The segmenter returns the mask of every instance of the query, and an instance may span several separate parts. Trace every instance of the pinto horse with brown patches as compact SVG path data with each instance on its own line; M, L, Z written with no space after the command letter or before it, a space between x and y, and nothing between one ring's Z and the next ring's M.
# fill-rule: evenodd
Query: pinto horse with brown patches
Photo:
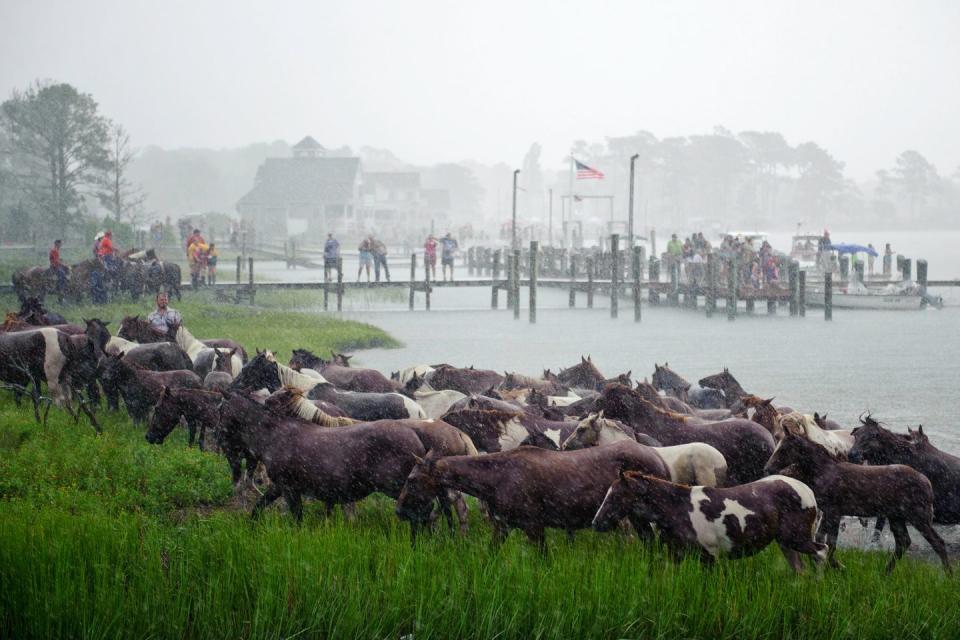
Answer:
M728 483L732 485L750 482L763 477L763 466L773 452L775 444L773 438L763 427L746 419L732 419L715 422L692 421L688 416L663 411L635 391L621 386L611 385L605 389L596 404L598 410L603 410L606 417L623 421L641 432L651 436L666 446L698 442L709 444L721 452L728 464Z
M806 554L819 561L826 556L826 546L814 540L814 529L817 516L817 502L812 490L798 480L782 476L772 476L737 487L725 488L711 488L678 484L642 473L622 473L611 486L593 520L594 529L606 532L624 517L633 514L656 525L660 538L677 561L690 551L709 564L721 555L736 558L754 555L776 540L791 567L798 573L804 570L798 554Z
M788 431L765 467L768 473L782 472L807 484L813 489L823 516L821 530L830 548L828 559L835 568L841 566L834 556L841 518L845 516L880 517L888 519L897 545L885 569L889 573L911 544L907 523L917 529L939 556L946 572L952 573L944 542L933 528L934 496L931 483L923 474L905 465L890 465L866 466L839 461L822 446Z
M571 537L575 530L589 527L607 489L620 469L638 470L664 478L669 477L669 472L662 460L647 447L631 442L623 442L612 445L576 451L560 452L528 447L481 456L457 456L435 459L432 455L418 461L407 479L397 505L400 517L439 496L444 489L451 489L472 495L486 504L494 525L494 544L502 542L511 528L521 529L541 551L545 551L545 528L565 529ZM625 512L624 518L628 518L642 536L650 530L643 520Z
M479 450L489 453L514 449L525 444L558 450L561 443L569 437L576 427L575 422L557 422L545 420L520 411L503 411L496 409L460 409L448 411L441 419L466 433L476 445Z

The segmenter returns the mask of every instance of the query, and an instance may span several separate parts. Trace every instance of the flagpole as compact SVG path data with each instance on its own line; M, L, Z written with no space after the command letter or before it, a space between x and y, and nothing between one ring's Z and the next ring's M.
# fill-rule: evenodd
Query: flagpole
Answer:
M569 186L568 193L568 207L567 224L564 229L564 246L566 246L567 238L567 227L572 226L573 216L573 208L574 204L573 197L574 171L574 164L573 149L571 149L570 154Z

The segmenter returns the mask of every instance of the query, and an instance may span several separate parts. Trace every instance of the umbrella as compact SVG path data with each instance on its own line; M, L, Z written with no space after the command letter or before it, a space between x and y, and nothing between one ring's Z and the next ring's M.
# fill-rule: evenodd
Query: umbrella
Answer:
M836 244L832 244L827 248L836 251L840 254L855 253L865 253L875 257L879 255L875 249L861 245L845 243L840 243Z

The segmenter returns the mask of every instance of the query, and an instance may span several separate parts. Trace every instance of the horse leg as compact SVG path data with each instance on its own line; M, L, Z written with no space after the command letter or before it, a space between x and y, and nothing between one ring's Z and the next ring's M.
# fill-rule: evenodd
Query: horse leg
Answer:
M952 568L946 550L944 541L941 537L934 529L929 519L920 519L911 523L921 534L927 541L941 560L945 572L952 577Z
M292 489L288 489L283 492L284 497L291 512L294 516L298 525L302 524L303 514L302 495L297 491Z
M242 475L241 464L241 460L239 456L228 454L227 456L227 461L231 471L232 481L235 493L241 493L241 479Z
M803 564L798 551L789 547L785 542L779 542L779 545L782 552L788 563L793 570L795 574L802 574L804 570Z
M506 539L509 532L508 527L495 518L491 517L491 520L493 525L492 546L496 548L500 547Z
M188 432L188 447L193 447L195 441L196 433L196 427L195 423L191 420L186 420L186 424ZM180 419L183 419L182 415Z
M882 516L876 519L875 525L871 541L875 544L880 542L882 532L885 526L886 522L886 518Z
M547 549L545 539L545 530L541 527L532 527L525 530L525 532L530 542L535 544L541 555L547 555Z
M895 548L893 553L885 568L885 573L889 574L894 568L897 562L909 547L911 542L905 521L898 519L890 519L890 528L895 540Z
M468 531L468 509L464 498L462 492L455 492L455 495L453 499L453 506L456 512L461 534L466 535Z
M629 522L633 527L641 543L648 543L653 541L654 536L651 525L649 522L631 513L628 517Z
M815 565L828 558L828 549L827 545L814 540L813 528L816 518L816 514L809 511L791 512L783 514L776 534L776 538L788 562L797 573L802 572L802 564L799 554L804 554L810 556Z
M266 491L257 501L251 513L251 520L257 520L262 510L276 500L283 492L281 488L276 484L273 484L268 487Z
M840 525L841 516L830 513L824 515L820 528L821 538L828 546L827 560L831 568L841 570L845 567L836 559L835 555Z
M441 491L438 496L438 501L440 510L443 514L447 522L448 528L452 532L454 529L453 516L451 506L451 496L449 491Z

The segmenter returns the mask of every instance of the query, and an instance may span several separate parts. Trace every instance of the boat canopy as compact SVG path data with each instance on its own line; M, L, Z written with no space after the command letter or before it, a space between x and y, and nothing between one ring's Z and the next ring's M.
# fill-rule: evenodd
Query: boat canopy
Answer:
M861 245L846 243L838 243L830 245L829 249L836 251L840 254L865 253L876 257L880 254L874 249Z

